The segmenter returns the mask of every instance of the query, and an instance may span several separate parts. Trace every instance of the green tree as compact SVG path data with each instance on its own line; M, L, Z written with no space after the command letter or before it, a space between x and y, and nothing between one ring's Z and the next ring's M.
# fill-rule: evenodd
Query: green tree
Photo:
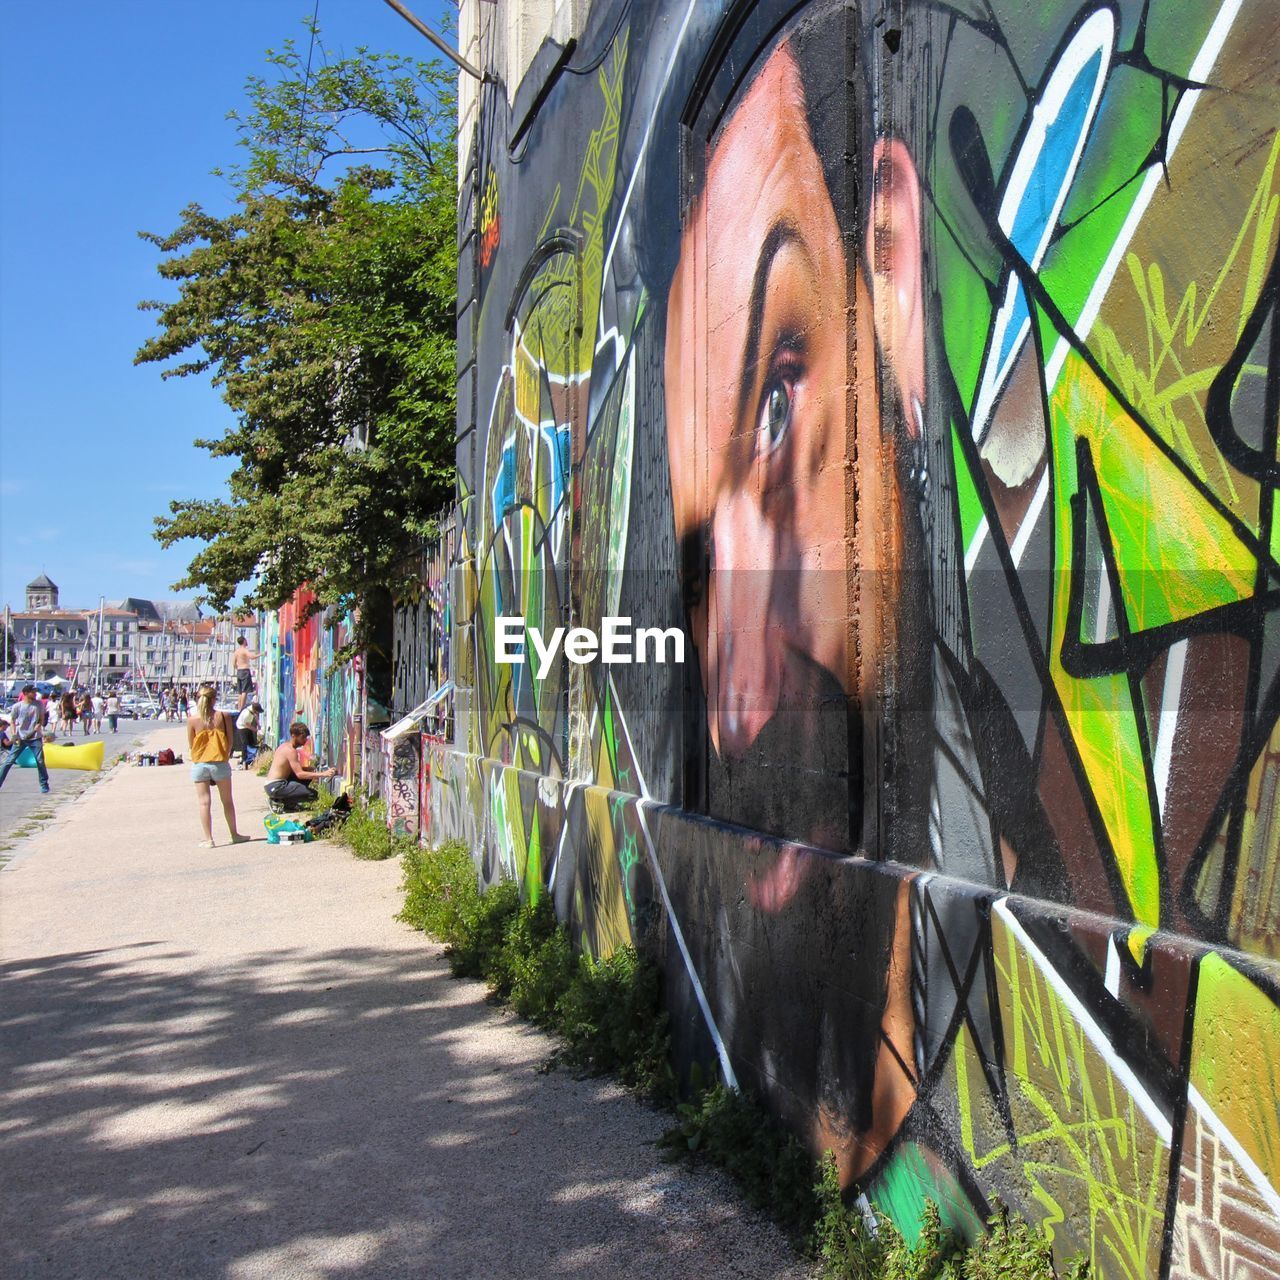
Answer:
M359 49L354 57L327 62L322 46L306 54L289 42L268 56L269 74L249 78L245 114L233 113L247 158L226 172L236 201L232 213L219 217L192 203L169 235L141 234L164 254L158 273L177 286L177 299L139 304L157 315L159 331L136 353L135 362L162 364L164 378L209 375L236 419L221 438L195 443L236 463L226 497L210 501L175 501L157 521L157 538L165 547L189 538L203 543L176 589L197 588L218 612L238 600L250 606L276 608L306 582L318 600L358 613L352 647L384 647L390 605L416 590L415 549L453 486L456 259L456 148L453 76L440 65Z

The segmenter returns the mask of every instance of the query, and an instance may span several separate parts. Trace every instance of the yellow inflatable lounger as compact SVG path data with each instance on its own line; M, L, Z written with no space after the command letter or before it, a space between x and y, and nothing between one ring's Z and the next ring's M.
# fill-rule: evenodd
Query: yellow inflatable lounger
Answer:
M45 762L49 768L94 771L102 769L105 743L99 740L76 745L67 745L55 743L47 743L44 748ZM20 767L35 767L35 757L29 749L23 751L18 761Z

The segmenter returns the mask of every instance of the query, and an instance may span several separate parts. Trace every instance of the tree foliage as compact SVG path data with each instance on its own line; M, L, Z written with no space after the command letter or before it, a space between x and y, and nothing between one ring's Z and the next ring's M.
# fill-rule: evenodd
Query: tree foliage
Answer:
M236 418L222 438L195 442L215 456L236 459L226 498L176 502L155 523L163 546L192 538L202 543L177 589L198 588L216 610L238 599L251 606L275 608L307 582L319 602L359 610L364 620L353 642L370 643L370 618L416 588L413 551L453 487L456 144L452 76L440 66L359 49L354 57L328 62L321 43L308 58L290 41L268 56L269 74L248 79L246 112L232 114L248 157L225 173L234 193L234 211L219 217L192 203L169 235L141 234L164 254L158 273L177 287L177 298L139 304L157 315L159 331L140 348L134 362L164 364L163 377L209 376Z

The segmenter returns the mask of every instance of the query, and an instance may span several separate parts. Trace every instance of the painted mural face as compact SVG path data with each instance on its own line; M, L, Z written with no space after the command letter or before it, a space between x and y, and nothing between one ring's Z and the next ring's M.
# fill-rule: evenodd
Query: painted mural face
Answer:
M795 43L788 39L767 56L708 150L704 185L687 216L668 300L665 362L668 447L676 535L682 549L682 585L700 662L710 741L721 762L792 760L786 790L795 803L744 811L741 785L728 816L839 848L856 844L861 716L879 700L873 681L883 675L884 617L902 617L898 588L905 560L903 517L897 482L897 414L882 426L877 383L877 344L902 401L920 406L922 374L918 184L911 158L899 142L879 141L870 160L876 176L870 227L854 243L875 237L879 264L869 280L859 254L852 263L814 137ZM859 608L857 596L875 576L894 593L883 611ZM880 615L875 629L858 624L861 613Z
M839 227L808 127L799 73L788 45L772 54L714 146L699 206L691 214L669 300L666 363L669 449L672 459L700 459L702 466L673 466L672 493L678 539L705 541L705 573L700 570L689 599L709 706L709 733L721 755L742 755L789 700L803 696L810 685L803 668L815 662L851 695L843 569L846 498L846 271Z

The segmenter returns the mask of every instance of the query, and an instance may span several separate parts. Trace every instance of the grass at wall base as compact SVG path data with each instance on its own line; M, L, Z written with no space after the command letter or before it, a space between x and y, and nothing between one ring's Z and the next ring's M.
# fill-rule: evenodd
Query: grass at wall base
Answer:
M393 833L387 825L387 811L385 802L378 800L369 801L357 791L353 794L351 810L339 824L325 831L323 835L346 847L356 859L367 861L380 861L402 855L415 844L413 838ZM326 812L333 806L334 796L321 791L316 800L305 803L299 808L302 814L318 814Z
M405 902L399 918L444 943L453 974L486 980L494 997L509 1003L519 1014L562 1037L556 1060L573 1069L617 1076L630 1088L657 1101L674 1099L676 1085L670 1067L666 1013L659 1006L660 973L628 946L601 960L577 954L548 901L521 905L517 885L505 881L481 893L469 849L456 840L433 850L412 846L403 852Z
M472 854L464 842L452 840L432 850L392 836L402 856L404 904L398 918L444 943L453 974L486 980L493 998L510 1004L518 1013L562 1038L553 1061L585 1072L614 1075L640 1095L675 1110L675 1121L659 1142L668 1158L710 1162L729 1173L752 1205L769 1213L803 1251L818 1259L826 1280L1082 1280L1090 1273L1083 1259L1055 1272L1050 1245L1041 1232L1011 1218L998 1200L985 1237L970 1245L943 1226L936 1205L927 1203L919 1236L910 1242L885 1213L874 1213L872 1226L860 1208L846 1204L830 1154L819 1163L771 1114L744 1093L692 1079L690 1100L681 1101L669 1060L667 1016L661 1007L661 975L654 964L627 945L601 961L577 953L548 901L521 903L517 884L502 882L481 893Z
M388 828L385 802L380 801L366 802L357 799L348 815L334 831L334 837L349 849L355 858L370 861L385 860L404 853L414 842L411 837L396 835ZM332 797L324 796L319 807L327 809L332 803Z

